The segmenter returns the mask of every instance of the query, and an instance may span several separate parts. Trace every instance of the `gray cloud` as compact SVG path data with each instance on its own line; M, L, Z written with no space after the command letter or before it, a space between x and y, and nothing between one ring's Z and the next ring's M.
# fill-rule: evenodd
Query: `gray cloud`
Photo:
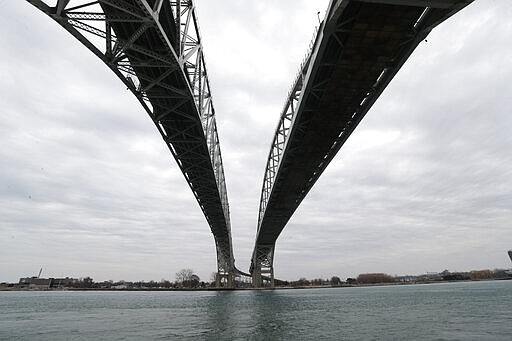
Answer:
M504 252L510 247L512 212L512 139L510 47L512 4L502 1L476 2L432 32L426 43L422 43L316 184L278 240L275 264L278 278L353 276L363 272L383 271L395 274L510 266ZM0 158L0 282L35 273L42 264L50 275L92 276L96 279L172 279L179 268L192 267L206 280L215 269L213 237L182 175L152 124L133 97L108 69L55 23L24 2L0 3L1 94ZM249 2L196 1L215 103L232 217L232 232L238 267L248 269L254 240L261 185L270 143L287 93L317 23L316 13L328 5L307 1Z

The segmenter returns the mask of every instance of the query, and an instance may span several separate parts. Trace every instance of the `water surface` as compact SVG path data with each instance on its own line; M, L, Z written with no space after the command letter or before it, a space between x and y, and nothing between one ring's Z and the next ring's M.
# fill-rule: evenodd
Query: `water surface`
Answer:
M0 339L47 340L92 339L132 340L143 339L196 339L217 340L221 339L258 340L364 340L373 339L394 340L398 339L449 340L512 340L512 281L491 281L485 282L447 283L421 285L258 291L180 292L45 291L41 292L0 292Z

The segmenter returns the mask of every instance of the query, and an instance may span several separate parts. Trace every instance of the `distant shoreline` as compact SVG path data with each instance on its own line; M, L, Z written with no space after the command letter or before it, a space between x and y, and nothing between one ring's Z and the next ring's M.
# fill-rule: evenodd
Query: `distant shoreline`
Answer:
M152 291L183 291L187 292L198 291L234 291L257 290L273 290L296 289L314 289L337 288L365 287L386 286L418 285L423 284L457 283L495 281L512 280L512 278L504 278L500 279L491 279L469 280L437 281L409 282L389 283L356 284L350 284L334 286L329 285L325 286L286 286L254 288L250 287L246 288L66 288L53 288L37 289L6 287L0 287L0 291L31 291L35 292L50 291L114 291L118 292L129 291L141 292Z

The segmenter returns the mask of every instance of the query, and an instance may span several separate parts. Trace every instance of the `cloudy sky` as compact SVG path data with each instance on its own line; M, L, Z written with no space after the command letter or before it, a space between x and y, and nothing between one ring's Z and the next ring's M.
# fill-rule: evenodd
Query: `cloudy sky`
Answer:
M415 274L433 271L512 267L505 250L512 248L512 25L512 2L507 0L479 0L440 26L421 44L341 150L295 214L278 240L275 262L276 277L287 279L339 276L343 278L367 272L384 272L392 274ZM0 283L36 274L43 266L43 276L90 276L97 280L172 280L180 268L192 268L206 281L216 268L213 238L193 196L156 129L133 96L107 67L57 24L24 1L0 1ZM215 103L232 217L232 232L237 267L248 270L255 235L261 184L269 148L286 95L318 22L317 12L324 13L329 1L275 1L195 0Z

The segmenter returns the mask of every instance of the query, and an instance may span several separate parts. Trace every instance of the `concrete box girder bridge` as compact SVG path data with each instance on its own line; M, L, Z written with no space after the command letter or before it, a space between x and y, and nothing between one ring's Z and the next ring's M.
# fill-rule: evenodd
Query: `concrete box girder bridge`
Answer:
M236 275L252 276L253 286L261 286L264 281L274 284L273 260L276 240L295 211L327 166L373 104L414 50L433 28L474 0L331 0L324 19L318 30L286 100L272 143L265 172L259 209L257 235L251 262L250 275L236 269L232 246L229 207L212 97L193 0L26 0L58 23L105 63L136 97L155 125L181 170L209 225L216 244L218 276L217 285L233 286Z

